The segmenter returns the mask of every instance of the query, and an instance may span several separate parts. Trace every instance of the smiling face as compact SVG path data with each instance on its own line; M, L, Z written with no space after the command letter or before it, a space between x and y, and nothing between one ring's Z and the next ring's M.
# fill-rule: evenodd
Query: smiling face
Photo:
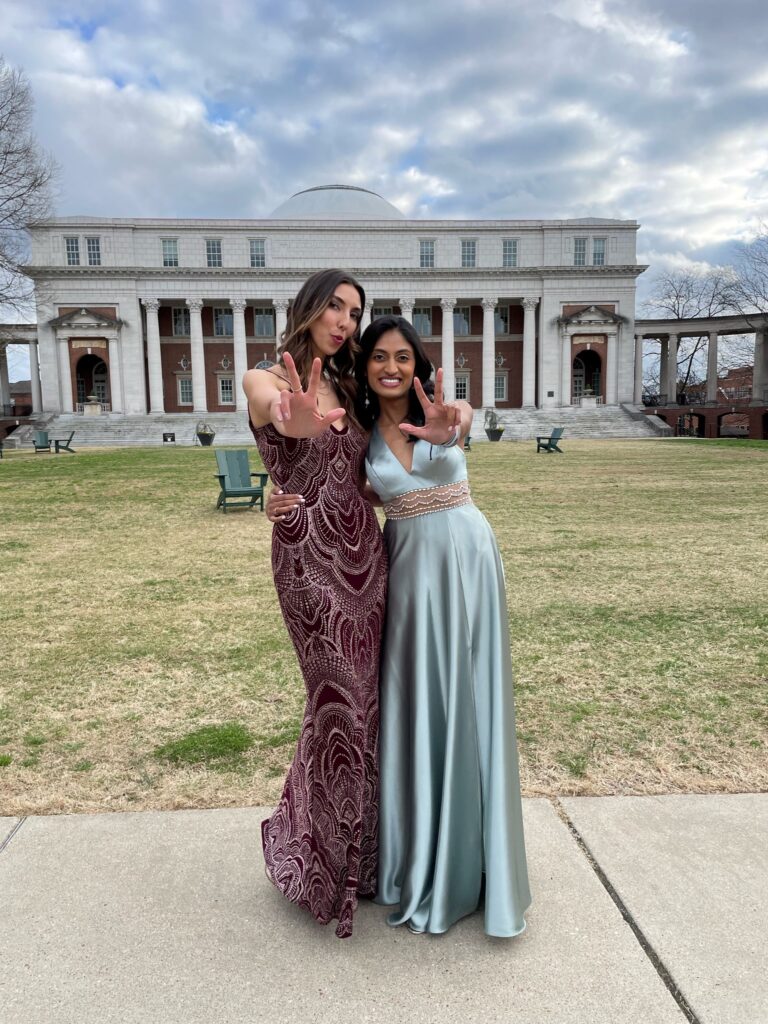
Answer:
M369 356L366 367L368 387L382 400L399 399L407 396L412 384L416 366L416 362L412 346L396 328L382 334L377 340Z
M335 289L326 309L309 327L313 357L318 355L322 360L339 352L356 331L362 314L359 294L356 288L346 283L341 283Z

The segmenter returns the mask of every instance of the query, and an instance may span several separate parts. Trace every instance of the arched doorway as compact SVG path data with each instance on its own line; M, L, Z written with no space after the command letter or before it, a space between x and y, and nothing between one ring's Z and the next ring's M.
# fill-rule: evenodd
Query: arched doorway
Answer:
M598 353L591 349L583 351L574 358L572 372L572 399L578 401L586 394L591 394L597 396L601 396L601 375L602 361Z
M105 404L110 401L109 378L108 367L101 357L91 354L82 356L77 362L76 371L77 403L84 404L90 395L95 395L100 402Z

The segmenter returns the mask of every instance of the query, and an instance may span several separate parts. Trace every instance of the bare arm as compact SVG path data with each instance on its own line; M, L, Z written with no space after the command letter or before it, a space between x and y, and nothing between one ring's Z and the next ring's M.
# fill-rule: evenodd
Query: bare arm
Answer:
M322 415L317 408L317 395L322 365L320 358L314 359L307 388L304 390L292 357L287 353L282 357L286 374L286 387L279 387L279 377L265 370L248 370L244 376L242 385L248 400L249 410L253 426L258 427L271 423L282 436L299 438L316 436L328 429L331 424L345 415L345 408L336 408Z

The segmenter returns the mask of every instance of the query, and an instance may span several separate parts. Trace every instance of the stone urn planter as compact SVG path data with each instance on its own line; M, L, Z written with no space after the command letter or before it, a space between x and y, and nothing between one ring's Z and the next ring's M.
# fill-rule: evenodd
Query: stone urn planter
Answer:
M489 441L498 442L501 438L504 431L504 426L500 423L498 415L492 408L485 411L485 418L484 422L485 432Z
M198 440L202 446L211 446L215 436L215 432L211 426L204 421L198 421L196 428L196 435Z

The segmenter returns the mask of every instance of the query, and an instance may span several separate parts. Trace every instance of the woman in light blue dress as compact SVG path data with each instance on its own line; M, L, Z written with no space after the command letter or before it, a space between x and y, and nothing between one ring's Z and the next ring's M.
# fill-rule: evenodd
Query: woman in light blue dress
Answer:
M530 902L522 821L508 619L502 565L492 528L470 499L465 455L459 443L471 425L471 409L465 403L443 404L440 370L433 403L424 394L432 369L417 333L403 317L383 317L374 322L363 335L355 369L361 393L361 422L372 427L366 463L367 478L388 515L384 533L390 561L389 588L380 680L380 799L378 903L399 905L389 924L408 924L412 931L440 933L478 908L484 883L484 926L488 935L510 937L525 929L524 913Z
M507 609L502 564L490 524L471 501L461 441L470 428L472 411L466 403L443 403L441 370L437 370L434 401L430 401L432 366L413 327L402 317L381 317L365 331L355 366L359 389L358 419L371 430L366 465L368 481L387 517L384 534L389 556L389 585L380 679L380 782L378 903L398 906L388 919L391 925L406 924L414 932L441 933L482 906L486 934L511 938L525 929L524 913L530 902L522 820ZM290 510L298 496L269 499L270 519Z

